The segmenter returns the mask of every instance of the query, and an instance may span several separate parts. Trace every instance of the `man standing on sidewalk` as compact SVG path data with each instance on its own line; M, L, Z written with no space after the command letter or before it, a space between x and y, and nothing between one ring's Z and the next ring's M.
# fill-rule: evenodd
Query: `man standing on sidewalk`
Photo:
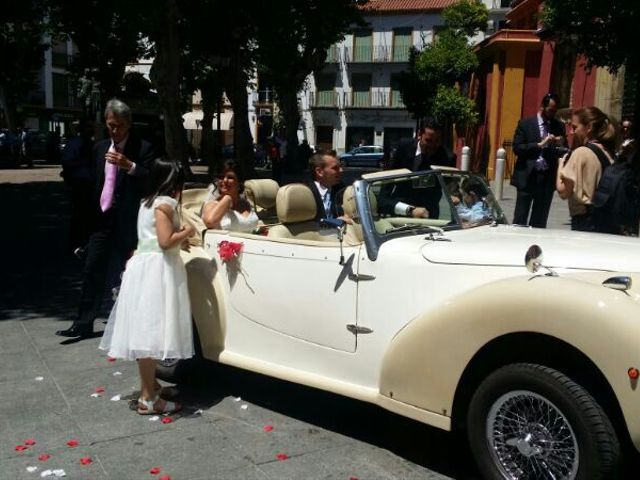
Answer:
M93 150L97 179L92 208L95 213L96 228L89 240L82 276L83 284L78 316L69 329L56 331L58 336L87 338L93 334L93 322L98 315L104 295L108 270L111 262L121 272L130 253L137 247L137 216L141 200L145 193L147 178L154 159L151 145L130 131L131 121L131 109L121 101L114 99L108 102L105 109L105 120L110 138L96 143Z
M555 178L559 158L563 152L558 148L566 145L565 126L555 118L559 101L557 94L549 93L543 97L540 109L537 115L520 120L514 133L513 149L517 157L514 171L510 183L517 188L517 196L513 224L528 225L545 229L554 192Z

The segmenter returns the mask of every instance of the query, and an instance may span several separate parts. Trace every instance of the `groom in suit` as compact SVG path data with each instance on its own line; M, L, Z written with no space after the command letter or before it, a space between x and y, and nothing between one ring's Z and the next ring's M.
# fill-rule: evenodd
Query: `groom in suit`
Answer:
M315 220L318 221L323 218L338 218L342 216L342 196L345 186L341 181L342 169L340 162L336 156L328 152L321 152L312 155L309 161L309 167L311 171L313 180L306 184L311 190L314 196L317 211Z
M154 158L151 145L131 132L131 110L127 105L115 98L107 103L105 110L105 122L110 138L96 143L93 152L96 168L97 181L91 208L94 212L95 229L89 240L82 276L82 291L78 316L69 329L56 331L58 336L87 338L93 334L93 321L97 317L105 291L108 269L110 265L115 267L119 273L124 269L125 262L137 245L137 217L141 199L146 193L146 183Z
M558 159L564 153L558 149L566 145L565 128L563 124L555 118L559 99L556 94L550 93L543 96L540 109L537 115L520 120L515 131L513 143L513 149L517 159L512 177L511 182L517 189L517 196L513 224L528 225L545 229L554 191Z

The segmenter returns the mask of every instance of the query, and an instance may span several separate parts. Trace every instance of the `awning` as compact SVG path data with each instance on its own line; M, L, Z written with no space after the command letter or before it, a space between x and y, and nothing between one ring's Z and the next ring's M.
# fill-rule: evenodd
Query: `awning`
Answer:
M184 129L199 129L202 127L201 123L203 116L202 110L194 110L186 113L182 116L183 120ZM229 130L233 128L233 112L229 111L229 112L222 112L220 127L221 130ZM215 114L212 123L212 130L218 130L218 123Z

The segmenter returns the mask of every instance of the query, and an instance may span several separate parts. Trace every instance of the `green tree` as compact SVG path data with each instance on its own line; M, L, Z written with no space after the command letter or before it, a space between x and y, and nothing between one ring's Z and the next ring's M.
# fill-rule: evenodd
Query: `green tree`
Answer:
M362 8L369 0L308 0L304 2L260 2L254 16L259 20L256 38L258 67L261 74L275 90L277 102L284 120L288 154L295 162L297 158L297 149L298 143L297 132L300 120L297 93L301 90L308 75L321 69L324 65L329 47L334 43L342 39L351 26L362 23Z
M634 74L640 79L640 50L633 47L637 39L637 30L640 23L640 3L632 0L612 0L605 2L598 0L546 0L541 19L545 29L557 40L571 43L575 46L577 53L584 55L591 66L607 67L611 72L616 72L624 65L628 73ZM640 81L636 81L635 89L635 119L640 118ZM635 121L637 128L639 122Z
M472 124L478 120L473 101L468 98L467 93L468 82L470 75L478 66L478 60L469 43L468 38L486 27L487 17L486 7L478 0L464 0L445 9L442 14L445 21L445 27L439 34L435 40L410 59L410 69L400 78L400 89L407 108L418 119L428 115L434 117L446 125L456 124L459 126Z
M18 105L35 85L37 73L44 61L44 52L50 46L42 40L47 28L45 18L45 9L42 1L34 0L24 0L19 2L9 2L1 8L3 17L0 27L0 127L3 123L10 129L17 127L20 120L16 110Z

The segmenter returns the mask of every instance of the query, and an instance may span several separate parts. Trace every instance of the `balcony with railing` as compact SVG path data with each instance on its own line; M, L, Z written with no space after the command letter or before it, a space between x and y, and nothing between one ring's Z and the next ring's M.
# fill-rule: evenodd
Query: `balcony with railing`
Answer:
M312 108L339 108L339 97L338 92L331 90L333 91L314 91L310 92L308 97L309 101L309 106Z
M371 91L349 91L343 92L341 106L346 109L358 109L383 108L404 109L405 107L399 91L377 90Z
M375 63L398 62L408 62L409 58L410 46L403 46L397 45L393 47L384 45L364 45L366 46L344 47L343 52L343 58L346 63Z

